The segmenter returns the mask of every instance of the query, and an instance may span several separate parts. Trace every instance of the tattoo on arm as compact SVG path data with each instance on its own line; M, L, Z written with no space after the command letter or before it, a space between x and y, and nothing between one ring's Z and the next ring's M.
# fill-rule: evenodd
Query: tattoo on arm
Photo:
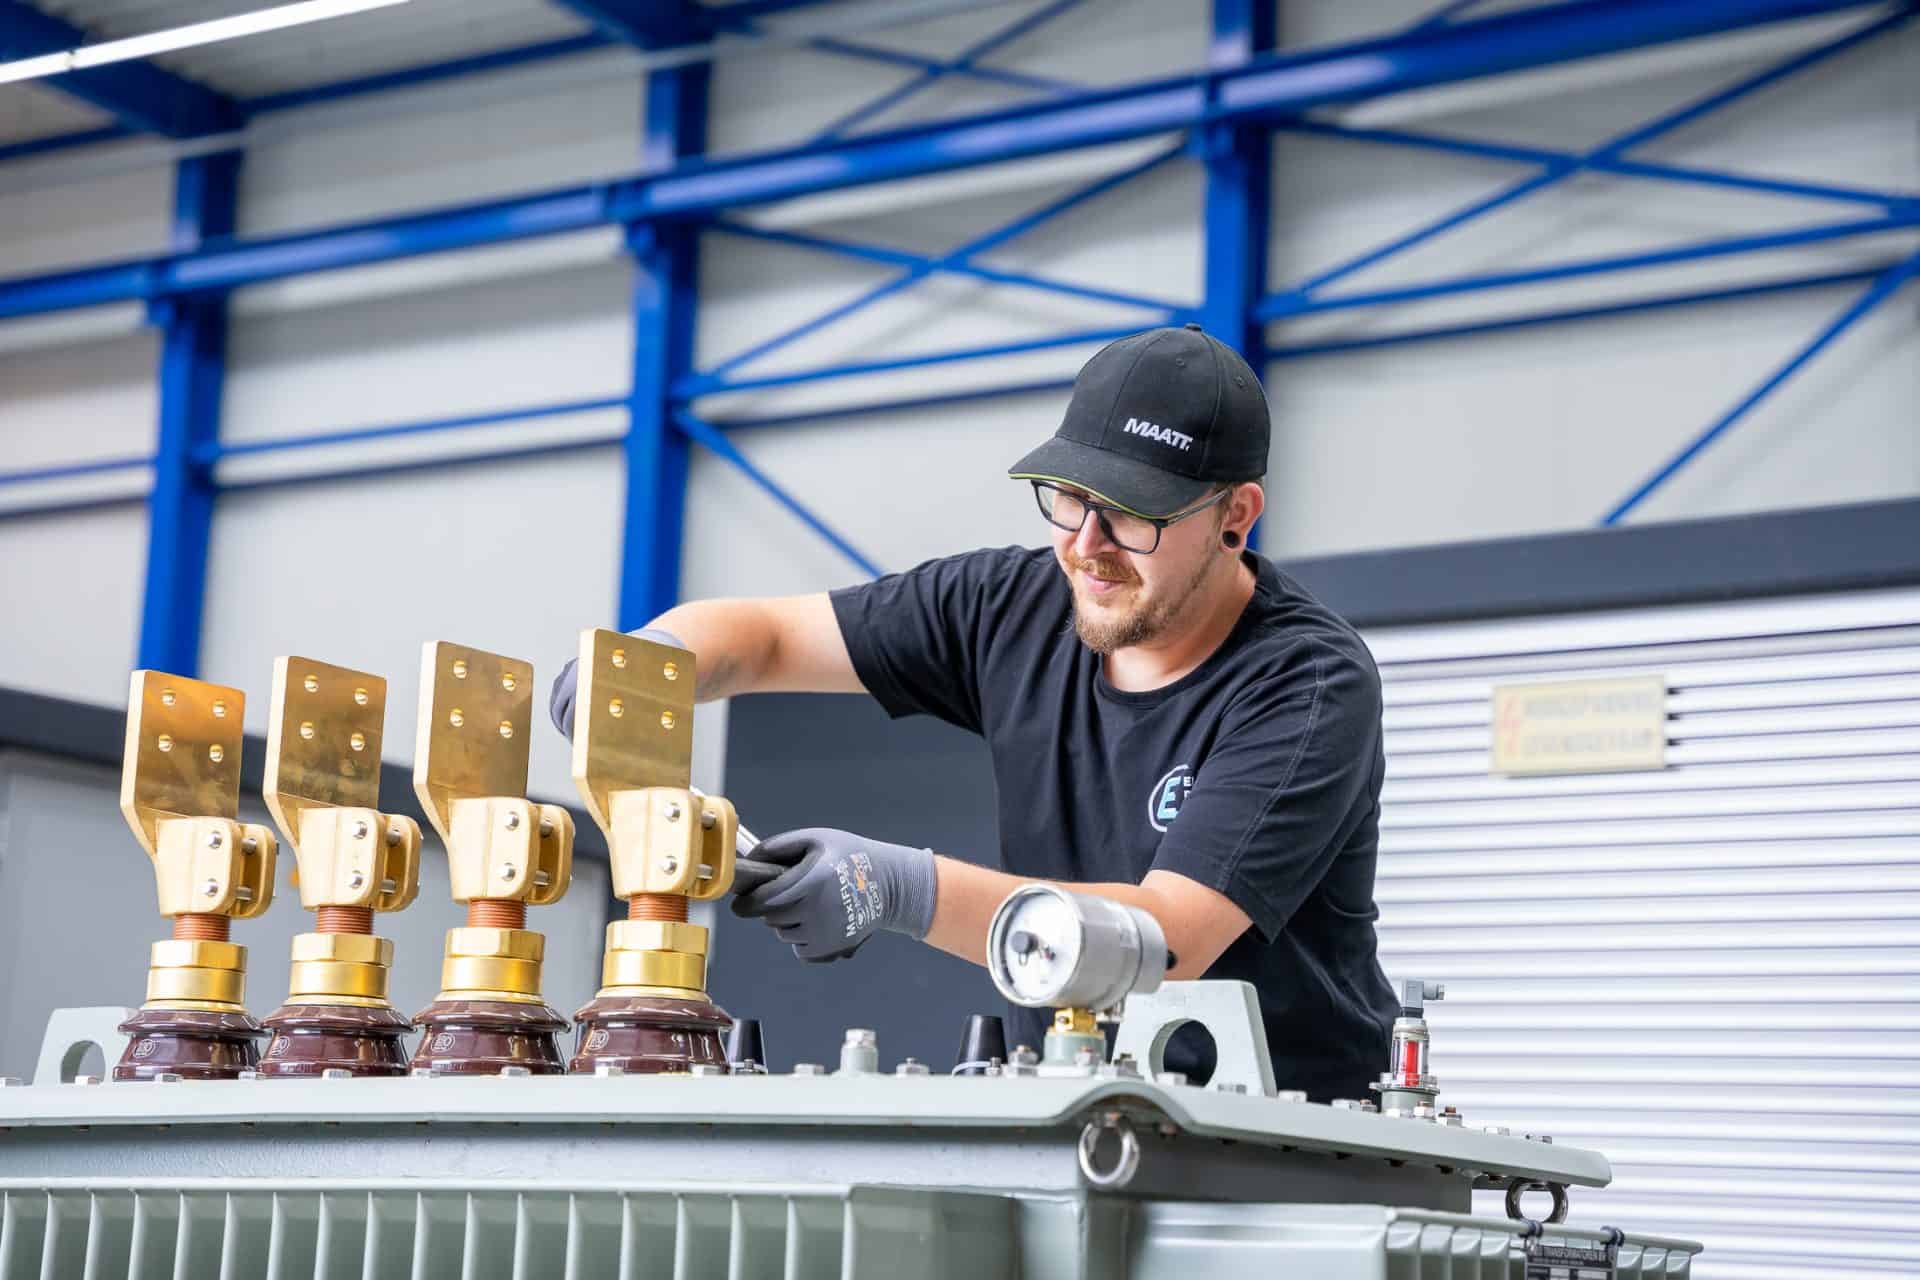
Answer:
M714 660L709 670L698 672L696 680L696 696L702 700L714 700L728 697L739 691L737 687L739 671L739 664L733 657L723 655Z

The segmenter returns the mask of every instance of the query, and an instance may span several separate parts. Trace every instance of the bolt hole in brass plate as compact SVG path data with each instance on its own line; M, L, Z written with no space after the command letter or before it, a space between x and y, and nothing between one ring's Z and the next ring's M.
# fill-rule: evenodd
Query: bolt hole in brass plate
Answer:
M151 670L135 670L131 678L120 804L124 817L149 855L156 853L158 822L171 817L237 818L245 699L240 690Z
M534 671L531 663L440 640L423 646L414 776L415 792L443 840L450 838L452 800L473 797L523 797L527 788Z
M689 786L696 665L692 652L604 629L583 631L578 656L575 730L572 759L572 779L603 831L611 829L609 791L659 786L683 788Z
M377 806L387 682L381 677L297 656L282 656L275 661L263 789L268 806L281 830L291 838L298 837L301 812L315 806L370 808Z

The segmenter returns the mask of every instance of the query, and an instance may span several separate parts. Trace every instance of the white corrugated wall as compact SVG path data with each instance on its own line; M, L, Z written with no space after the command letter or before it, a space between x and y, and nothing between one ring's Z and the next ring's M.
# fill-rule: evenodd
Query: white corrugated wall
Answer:
M1384 679L1387 767L1378 891L1383 959L1390 975L1446 982L1447 1000L1430 1008L1435 1074L1471 1125L1499 1124L1606 1151L1616 1166L1612 1188L1574 1193L1574 1219L1694 1237L1709 1245L1695 1274L1703 1280L1913 1274L1920 1264L1920 589L1378 630L1368 634ZM1489 691L1493 682L1661 672L1669 687L1669 767L1658 772L1510 779L1488 775Z

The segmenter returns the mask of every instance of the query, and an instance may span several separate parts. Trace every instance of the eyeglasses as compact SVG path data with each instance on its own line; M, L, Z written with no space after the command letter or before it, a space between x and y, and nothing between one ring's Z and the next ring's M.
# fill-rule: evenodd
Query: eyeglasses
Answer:
M1216 505L1231 493L1230 487L1187 509L1165 517L1149 517L1089 499L1078 493L1041 481L1032 481L1039 509L1051 525L1076 534L1082 529L1089 513L1094 514L1104 535L1122 549L1138 554L1152 554L1156 549L1165 528Z

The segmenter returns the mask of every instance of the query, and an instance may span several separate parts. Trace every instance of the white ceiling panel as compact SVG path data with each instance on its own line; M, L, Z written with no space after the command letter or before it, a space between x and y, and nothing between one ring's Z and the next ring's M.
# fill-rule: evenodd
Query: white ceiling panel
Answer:
M111 117L68 96L33 83L17 83L0 87L0 146L46 137L92 129L113 123Z

